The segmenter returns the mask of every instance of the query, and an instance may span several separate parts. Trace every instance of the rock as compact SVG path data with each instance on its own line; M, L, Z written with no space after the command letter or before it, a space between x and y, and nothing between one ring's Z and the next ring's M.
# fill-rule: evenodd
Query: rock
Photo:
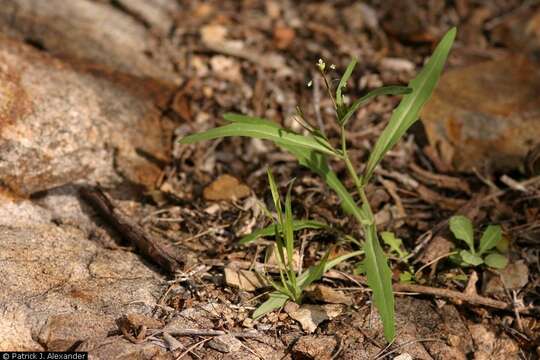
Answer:
M292 358L296 360L328 360L332 359L332 355L337 345L337 341L334 336L329 336L321 335L317 336L313 335L303 336L294 344L292 350Z
M26 309L23 305L13 303L5 306L0 305L0 351L42 351L44 350L42 346L32 338L32 329L26 324L28 323Z
M144 264L136 254L122 250L108 250L89 240L90 232L71 225L59 226L47 220L53 218L48 210L24 200L17 203L4 198L0 203L0 215L10 210L13 221L9 226L0 224L0 286L3 290L0 294L0 350L46 350L64 351L81 342L91 341L97 343L105 341L109 333L117 329L115 320L128 313L149 314L163 290L163 277ZM29 218L27 214L39 214L34 218Z
M161 329L164 325L163 321L154 318L143 314L135 313L130 313L125 316L125 319L130 326L136 328L143 326L149 329Z
M115 7L106 2L83 0L66 1L62 0L39 1L27 0L9 0L0 7L0 32L33 43L54 55L81 64L104 66L111 70L142 77L154 78L167 82L175 82L171 63L163 54L163 50L158 41L145 27L145 21L151 23L159 22L166 28L171 21L162 13L175 4L173 0L131 1L119 1L127 11L122 11L122 7ZM133 13L141 14L144 21L137 21Z
M502 59L480 63L451 70L443 75L432 97L423 109L421 117L426 130L429 142L441 153L440 157L447 164L451 164L458 170L468 171L475 167L487 167L500 170L520 167L527 152L537 144L540 137L540 99L537 95L537 90L540 85L540 73L536 65L522 57L513 55Z
M431 301L407 298L400 299L396 298L396 313L397 333L403 332L410 335L409 339L438 338L446 340L422 343L423 350L417 347L413 344L403 349L403 350L420 358L430 358L425 356L425 350L433 359L456 359L463 360L467 359L466 354L470 352L472 348L472 340L467 328L454 305L445 305L441 308L437 308L433 306ZM375 330L380 329L382 332L382 324L377 320ZM406 342L406 339L401 339L402 342ZM413 329L409 330L412 325Z
M295 320L298 321L304 330L309 333L313 333L321 322L333 319L342 314L345 309L343 305L334 304L320 305L304 304L300 306L292 302L288 302L285 307L285 310L290 317Z
M448 240L443 236L437 235L428 244L421 258L422 263L426 264L431 263L442 256L449 254L451 250L455 247L454 243Z
M413 358L410 354L406 353L402 353L394 358L393 360L413 360Z
M144 342L139 344L135 344L123 338L118 338L114 341L108 341L93 339L82 342L77 348L77 351L89 352L91 359L101 359L122 360L127 359L134 360L167 359L167 350L148 342Z
M313 301L328 303L333 304L337 304L352 305L352 299L343 292L330 287L318 284L315 284L305 289L304 293L306 297Z
M520 350L517 344L504 333L500 334L496 334L488 330L483 324L474 324L469 326L469 330L473 338L475 347L474 358L476 360L501 359L519 359Z
M518 290L525 286L528 282L529 272L527 264L522 259L514 262L510 262L504 269L499 270L494 274L488 273L484 274L484 280L482 289L482 293L486 296L491 296L503 299L505 298L507 294L506 289L511 290Z
M532 11L529 7L524 7L521 11L517 11L510 14L497 24L491 31L490 38L494 43L501 44L515 51L526 51L537 58L540 47L540 9L537 8Z
M237 270L230 268L225 268L224 271L225 282L228 286L242 290L247 291L254 291L258 289L262 288L268 285L264 279L254 271L241 270Z
M512 290L518 290L525 286L528 282L529 272L527 264L524 260L519 260L514 262L513 262L503 269L499 270L500 275L505 287Z
M213 201L226 200L230 201L247 197L251 194L250 188L246 185L242 183L236 178L230 175L226 174L222 175L209 185L203 190L203 195L204 199Z
M212 69L213 73L215 77L220 79L238 83L242 83L242 77L240 63L231 57L224 56L220 55L215 55L210 60L210 65Z
M160 34L167 35L172 27L174 18L180 10L180 4L174 0L117 0L117 3L127 12L135 16L146 24L159 31Z
M225 334L227 335L222 335L214 337L213 339L208 342L208 346L217 351L224 353L236 352L242 348L242 344L240 340L229 334Z
M228 34L227 28L221 25L217 24L210 24L208 25L202 26L200 30L201 40L206 44L214 43L218 43L226 40L227 32Z
M149 156L160 161L167 161L170 147L169 123L161 117L161 112L155 104L159 96L150 84L134 80L122 83L80 72L62 62L43 53L0 36L0 182L12 192L25 196L81 179L101 182L108 185L120 182L119 173L132 182L151 187L161 173L161 167L154 161L148 160Z

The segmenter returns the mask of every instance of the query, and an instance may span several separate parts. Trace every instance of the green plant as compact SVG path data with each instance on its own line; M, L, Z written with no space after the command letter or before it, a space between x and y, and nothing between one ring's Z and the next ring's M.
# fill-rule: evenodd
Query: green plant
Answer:
M455 238L461 240L467 244L468 249L461 249L456 258L461 265L468 266L478 266L485 263L489 267L500 269L506 267L508 260L505 256L494 250L503 240L501 227L497 225L489 225L483 233L479 241L478 248L475 247L474 240L474 234L472 222L465 216L458 215L452 217L449 222L450 229L454 235Z
M326 271L341 262L351 257L361 255L362 251L353 252L329 261L329 257L330 251L327 251L321 260L315 265L303 272L301 264L295 264L294 253L294 248L295 244L294 237L294 221L292 216L291 201L291 193L292 181L289 185L285 200L284 209L277 185L270 169L268 169L268 179L277 216L276 222L272 225L275 238L274 254L276 254L276 262L279 272L279 282L275 281L269 276L264 276L269 284L276 290L271 294L269 299L255 310L253 317L257 318L283 305L283 299L289 299L297 303L301 303L303 290L314 282L320 279ZM305 224L310 226L314 224L318 227L319 223ZM298 267L297 271L294 269Z
M410 254L406 250L402 250L402 241L399 237L398 239L393 232L381 232L380 236L385 244L389 246L390 252L395 254L401 262L407 266L407 270L400 274L400 282L404 283L411 282L415 280L415 274L413 266L409 262Z
M296 157L299 163L317 173L339 197L344 211L354 217L361 227L364 237L363 249L365 253L364 265L367 275L367 282L373 293L373 302L379 311L384 327L385 338L390 342L395 336L394 312L394 300L391 281L391 272L379 241L373 213L368 202L365 189L373 174L376 167L385 155L398 141L418 118L420 110L429 98L437 83L456 34L455 27L445 35L422 70L406 87L390 86L376 89L348 105L342 93L356 65L356 60L351 61L338 84L334 95L326 75L326 65L321 59L317 65L335 109L337 123L341 131L340 146L336 149L321 129L317 129L307 121L299 109L297 118L309 135L300 134L265 119L235 114L225 114L224 118L229 124L183 138L180 142L186 144L229 136L244 136L270 140ZM359 107L378 95L405 95L393 113L389 122L376 143L361 174L358 174L351 161L347 150L346 131L345 126ZM345 163L348 174L355 186L359 202L354 198L328 164L329 155ZM288 299L284 294L272 294L265 304L280 307Z

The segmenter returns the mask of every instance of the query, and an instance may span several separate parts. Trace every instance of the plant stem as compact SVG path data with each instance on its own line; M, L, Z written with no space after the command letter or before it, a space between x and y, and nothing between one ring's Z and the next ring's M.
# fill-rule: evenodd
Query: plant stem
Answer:
M323 70L319 69L319 71L324 81L327 92L332 101L335 110L336 109L337 111L338 107L336 103L336 100L334 99L334 95L332 94L331 87L326 76L326 75Z
M359 178L349 157L346 144L346 137L345 128L341 125L341 144L343 159L344 160L349 174L353 180L357 189L359 195L364 192L363 189L362 183Z

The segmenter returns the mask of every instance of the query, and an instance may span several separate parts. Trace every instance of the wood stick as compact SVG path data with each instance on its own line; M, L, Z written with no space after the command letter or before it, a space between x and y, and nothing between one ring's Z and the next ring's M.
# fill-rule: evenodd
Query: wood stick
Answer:
M142 256L169 272L173 273L183 265L176 257L171 250L151 237L146 231L115 206L106 194L98 187L82 187L79 191L81 197L91 205L101 217L117 230L119 234L130 242L138 251Z
M162 330L174 336L214 336L229 335L240 338L254 338L262 336L260 333L254 331L234 332L228 332L220 330L206 329L181 329L177 330Z
M459 300L475 305L480 305L501 310L514 311L526 314L535 309L526 308L528 307L514 309L511 304L476 294L468 294L452 290L446 289L413 284L394 284L393 287L394 291L412 292L437 296L440 297Z

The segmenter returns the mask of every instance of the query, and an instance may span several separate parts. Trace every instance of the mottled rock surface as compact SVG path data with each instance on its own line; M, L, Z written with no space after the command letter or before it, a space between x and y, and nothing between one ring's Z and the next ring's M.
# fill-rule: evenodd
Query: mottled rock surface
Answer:
M152 8L152 13L146 12L145 19L150 23L161 23L162 28L168 24L163 22L164 17L163 12L175 1L159 0L147 1L117 2L126 5L127 11L120 11L111 4L104 2L85 0L74 0L70 1L58 0L37 1L31 0L5 0L0 8L0 30L4 33L28 41L39 48L43 48L53 55L90 65L102 65L113 70L141 77L155 78L164 81L175 81L172 65L159 41L146 29L144 21L139 21L135 14L140 14L141 10Z
M30 47L0 36L0 183L18 195L28 195L80 179L99 181L110 184L119 181L117 173L123 175L130 181L151 187L161 172L159 165L140 154L148 154L157 159L166 159L170 145L170 134L166 120L162 119L161 112L152 100L151 88L145 92L144 83L139 81L140 89L135 92L121 83L87 73L77 71L70 66Z
M73 226L58 226L49 221L53 216L49 211L27 201L15 203L3 197L0 207L0 213L11 212L12 224L0 226L0 240L2 247L0 254L0 286L3 290L0 294L0 350L19 350L42 349L64 351L83 341L102 339L117 328L114 321L125 313L149 313L162 292L163 278L151 267L146 264L135 254L126 250L111 250L90 239L90 233Z
M528 151L538 144L540 136L540 99L537 94L540 83L540 73L537 66L525 58L518 56L510 56L504 59L480 63L447 71L442 77L431 99L422 111L422 118L430 143L439 150L444 161L460 170L470 170L474 168L489 167L495 169L504 169L520 167Z

